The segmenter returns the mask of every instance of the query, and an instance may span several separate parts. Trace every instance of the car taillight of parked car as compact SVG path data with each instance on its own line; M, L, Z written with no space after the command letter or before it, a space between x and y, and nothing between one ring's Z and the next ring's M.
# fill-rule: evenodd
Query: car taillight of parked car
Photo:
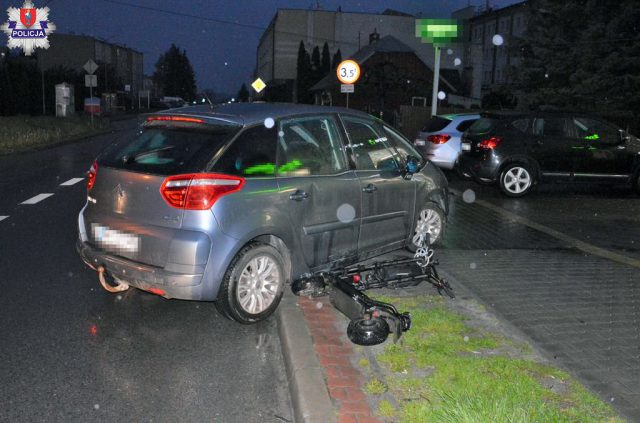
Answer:
M91 191L95 183L95 180L97 175L98 165L97 161L94 161L87 174L87 191Z
M163 197L168 204L173 207L189 210L205 210L210 209L219 198L223 196L240 190L245 182L244 178L229 175L217 174L197 173L199 174L188 174L171 176L166 178L161 187L160 191Z
M451 137L450 135L444 134L439 134L435 135L429 135L426 140L434 144L443 144L447 142Z
M499 137L491 137L491 138L481 141L478 145L479 148L488 149L492 149L496 148L501 142L503 140Z

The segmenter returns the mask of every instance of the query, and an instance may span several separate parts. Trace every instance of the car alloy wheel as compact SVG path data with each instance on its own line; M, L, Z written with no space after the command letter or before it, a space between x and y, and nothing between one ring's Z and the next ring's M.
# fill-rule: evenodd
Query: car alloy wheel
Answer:
M250 314L256 315L261 313L269 307L275 300L280 282L280 270L274 260L270 257L266 255L260 255L252 259L242 270L238 279L238 285L236 293L238 302L244 311Z
M430 244L437 244L442 237L444 222L443 214L434 208L430 207L425 207L420 212L416 221L415 229L411 241L413 249L420 247L421 239L428 235Z
M217 297L215 301L215 306L222 315L232 320L245 324L251 324L266 319L275 311L282 297L287 278L286 262L282 254L273 246L256 242L247 245L239 252L229 266L225 275Z
M526 167L518 165L513 165L504 170L501 176L501 187L506 194L512 196L520 196L525 194L531 188L533 181L531 174Z

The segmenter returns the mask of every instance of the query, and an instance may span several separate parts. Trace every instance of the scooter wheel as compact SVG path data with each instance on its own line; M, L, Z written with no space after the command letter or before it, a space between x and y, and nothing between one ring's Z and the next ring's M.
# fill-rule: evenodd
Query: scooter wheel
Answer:
M367 320L365 319L354 320L349 323L347 330L347 337L355 344L365 346L371 346L383 343L387 338L390 332L388 323L383 318L372 318Z

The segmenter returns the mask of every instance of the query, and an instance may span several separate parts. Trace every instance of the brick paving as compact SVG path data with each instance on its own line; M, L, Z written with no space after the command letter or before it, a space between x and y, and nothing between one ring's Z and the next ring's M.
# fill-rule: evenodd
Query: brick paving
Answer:
M640 421L640 271L636 268L573 250L550 237L532 230L517 229L511 233L510 225L523 226L507 222L496 213L474 204L465 204L455 198L451 221L455 221L445 240L445 247L436 251L440 262L439 270L455 284L464 285L500 315L525 333L554 359L555 363L578 377L593 391L632 421ZM490 229L487 225L499 225L503 230Z
M343 330L339 325L337 313L326 297L312 299L301 297L298 302L312 337L316 353L324 371L325 381L328 391L336 409L339 423L380 423L369 406L362 388L364 383L364 376L361 372L351 361L354 354L353 344L346 338Z

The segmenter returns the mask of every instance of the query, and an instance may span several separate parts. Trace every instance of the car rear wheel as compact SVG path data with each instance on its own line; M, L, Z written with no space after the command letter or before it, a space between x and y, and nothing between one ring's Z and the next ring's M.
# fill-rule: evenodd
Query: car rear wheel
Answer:
M243 248L236 256L226 272L218 297L215 302L217 309L226 317L244 324L251 324L265 319L274 312L282 298L286 275L283 257L277 249L269 245L255 243Z
M429 236L430 245L437 245L442 239L446 223L444 212L437 206L433 204L427 204L419 210L414 226L414 228L408 248L410 251L415 252L420 245L421 237Z
M531 170L524 164L509 164L501 171L499 183L502 191L505 195L512 197L518 197L523 196L531 190L534 181Z

